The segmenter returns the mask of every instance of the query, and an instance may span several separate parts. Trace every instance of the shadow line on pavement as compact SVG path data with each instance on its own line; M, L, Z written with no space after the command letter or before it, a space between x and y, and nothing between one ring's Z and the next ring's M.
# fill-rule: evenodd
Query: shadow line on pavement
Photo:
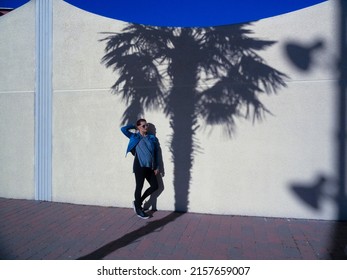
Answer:
M173 212L161 219L151 222L149 222L144 226L134 231L130 232L119 238L115 240L110 242L96 250L82 257L78 258L78 260L100 260L102 259L111 253L134 242L140 238L157 230L161 230L161 228L185 214L185 212Z

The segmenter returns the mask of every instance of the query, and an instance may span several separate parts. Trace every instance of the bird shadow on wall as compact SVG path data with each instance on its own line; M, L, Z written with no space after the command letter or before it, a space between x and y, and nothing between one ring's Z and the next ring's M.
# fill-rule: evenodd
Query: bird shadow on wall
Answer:
M321 209L323 200L328 199L334 203L337 210L335 226L331 235L331 244L327 253L327 258L338 259L347 259L347 207L346 184L346 129L347 125L346 102L347 76L347 40L346 36L347 26L347 3L343 0L339 1L340 8L338 12L339 24L336 28L340 30L338 38L338 44L340 51L336 67L338 74L336 87L337 91L336 95L336 137L334 134L334 139L336 139L335 152L335 163L334 170L337 170L336 175L318 174L314 182L305 184L299 183L291 186L292 191L306 205L317 212ZM300 71L309 72L314 69L315 56L324 48L324 44L323 40L316 40L311 43L293 42L287 42L285 50L290 60Z
M234 131L236 118L259 120L270 112L260 100L260 95L277 93L279 89L285 86L286 75L270 66L256 52L263 51L277 42L253 38L250 23L203 28L189 28L157 27L133 24L128 24L120 33L102 33L106 36L101 41L106 43L105 54L102 60L106 67L112 68L115 73L115 82L112 88L114 94L119 95L127 107L122 116L121 125L132 123L150 110L161 111L167 118L172 131L169 147L173 164L173 182L175 197L175 211L187 212L189 205L189 190L194 159L200 149L196 133L201 124L206 127L221 126L230 138Z

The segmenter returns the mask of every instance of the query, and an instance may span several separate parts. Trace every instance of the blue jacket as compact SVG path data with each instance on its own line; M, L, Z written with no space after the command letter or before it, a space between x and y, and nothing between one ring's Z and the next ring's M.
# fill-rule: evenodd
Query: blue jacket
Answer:
M128 146L126 152L126 156L130 151L134 156L135 152L135 148L141 139L141 135L138 133L140 132L134 133L129 130L137 128L133 125L127 125L123 127L122 126L121 130L124 135L129 138L129 141ZM159 163L158 153L159 147L159 143L157 138L153 134L149 133L148 132L147 136L152 144L154 153L153 157L154 165L154 169L158 169Z

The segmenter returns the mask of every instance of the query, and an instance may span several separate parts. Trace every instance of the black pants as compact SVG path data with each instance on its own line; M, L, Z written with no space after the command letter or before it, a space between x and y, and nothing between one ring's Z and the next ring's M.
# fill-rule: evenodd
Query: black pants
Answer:
M158 189L158 182L156 176L151 168L143 167L141 167L138 159L135 155L133 170L135 175L136 184L135 191L135 206L137 207L141 207L144 200L154 192ZM145 191L143 195L141 195L144 184L145 179L147 180L150 185L150 187Z

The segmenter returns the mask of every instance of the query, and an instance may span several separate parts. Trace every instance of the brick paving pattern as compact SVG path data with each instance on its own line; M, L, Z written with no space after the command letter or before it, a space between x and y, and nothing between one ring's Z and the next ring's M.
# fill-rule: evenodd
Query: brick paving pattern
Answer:
M346 259L347 229L347 222L257 217L249 217L226 215L215 215L161 211L154 212L149 220L141 220L136 216L131 208L88 206L63 203L0 198L0 259L15 260L26 260L111 259L133 260L139 259L186 260L223 260L227 259L248 260L298 260L302 259L311 260Z

